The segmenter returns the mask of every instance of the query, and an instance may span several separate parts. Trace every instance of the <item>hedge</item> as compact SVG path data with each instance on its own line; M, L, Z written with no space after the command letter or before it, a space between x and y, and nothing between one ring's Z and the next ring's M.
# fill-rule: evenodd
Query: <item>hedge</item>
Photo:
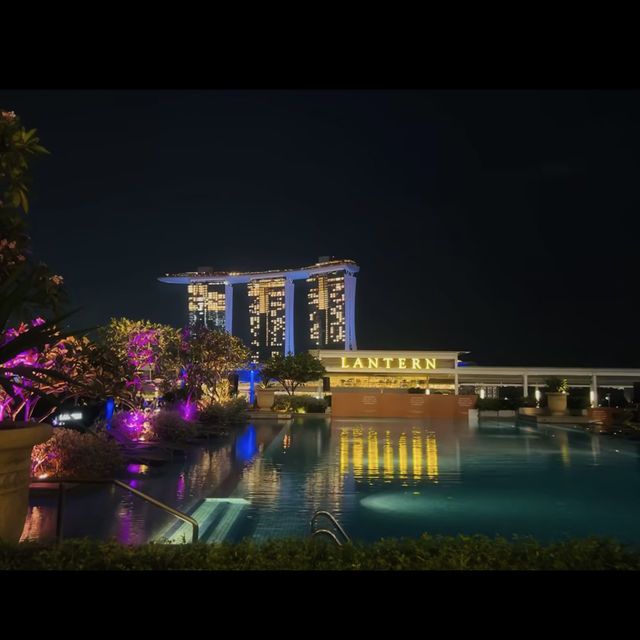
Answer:
M350 543L340 547L321 539L277 539L258 544L249 540L234 544L175 544L149 543L135 547L122 545L114 541L106 543L86 539L65 541L58 547L26 542L14 545L0 543L0 570L350 570L544 570L640 570L640 550L611 539L598 538L578 539L544 545L533 539L517 539L510 541L499 537L491 539L484 536L432 537L425 534L421 538L390 539L368 544Z

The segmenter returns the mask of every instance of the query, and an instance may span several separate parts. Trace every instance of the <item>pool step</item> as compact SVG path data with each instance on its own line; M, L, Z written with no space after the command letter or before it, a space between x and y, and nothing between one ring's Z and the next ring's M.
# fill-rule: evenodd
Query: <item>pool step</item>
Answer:
M203 532L211 526L216 517L216 512L220 510L221 504L205 500L189 515L198 522L199 528L199 535L201 539ZM174 533L166 538L170 543L176 543L191 542L193 528L190 523L181 521L181 522L176 530L173 524L165 533L165 535L173 529L175 529Z
M210 543L217 543L224 542L239 517L249 503L246 499L229 499L224 501L226 504L226 509L219 519L215 527L203 535L201 540Z
M189 515L197 521L199 526L199 541L217 543L224 541L242 512L249 503L245 498L208 498L201 501ZM156 536L156 540L165 540L171 543L181 543L190 542L192 538L192 526L189 522L172 523L161 535Z

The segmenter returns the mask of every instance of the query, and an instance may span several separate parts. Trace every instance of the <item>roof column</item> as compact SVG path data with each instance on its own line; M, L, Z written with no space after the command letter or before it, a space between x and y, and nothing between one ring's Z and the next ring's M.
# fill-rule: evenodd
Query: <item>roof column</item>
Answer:
M286 277L284 286L285 294L285 320L284 343L284 355L295 354L294 339L294 283L292 279Z
M345 291L345 351L357 350L355 330L355 299L356 277L345 271L344 277Z
M233 304L233 285L227 282L225 284L225 329L228 333L232 333Z
M523 398L527 398L528 394L528 373L524 371L523 376Z
M597 408L598 406L597 378L595 374L592 375L592 380L590 394L591 407Z

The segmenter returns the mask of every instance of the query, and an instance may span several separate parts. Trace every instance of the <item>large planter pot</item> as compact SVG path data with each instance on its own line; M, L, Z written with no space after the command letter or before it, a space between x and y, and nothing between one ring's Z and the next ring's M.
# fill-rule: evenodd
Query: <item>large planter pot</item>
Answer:
M28 509L28 499L32 449L34 445L44 442L53 435L53 429L51 425L19 422L0 423L0 540L7 542L18 542L23 529Z
M275 391L267 390L257 390L256 396L257 400L258 408L264 410L270 410L274 403L275 395Z
M546 392L547 400L547 404L551 415L565 415L567 408L567 400L568 394L560 392Z

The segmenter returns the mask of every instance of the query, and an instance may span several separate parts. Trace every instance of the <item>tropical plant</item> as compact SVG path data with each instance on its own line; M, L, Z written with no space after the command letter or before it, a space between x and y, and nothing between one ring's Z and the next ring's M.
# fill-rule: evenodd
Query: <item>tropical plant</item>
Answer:
M39 142L35 129L27 131L21 126L20 119L11 111L0 111L0 283L5 283L11 279L16 290L12 310L15 316L11 319L14 324L25 321L45 311L52 310L58 315L67 299L67 295L62 285L62 277L52 273L46 265L33 263L30 250L30 239L22 212L27 213L29 209L28 193L29 189L27 185L31 180L30 163L35 157L49 153Z
M274 379L280 383L286 392L290 395L294 395L295 391L300 385L308 382L315 381L323 377L326 371L321 361L308 352L301 352L294 355L292 354L285 356L277 354L270 359L264 366L262 370L263 379Z
M224 401L229 398L229 377L237 369L245 368L248 363L250 352L240 339L221 329L209 329L204 326L191 329L185 329L182 334L183 340L182 353L184 365L183 373L184 385L190 395L190 399L198 404L199 409L204 409L214 402Z
M30 180L29 163L33 157L48 153L39 143L35 129L28 131L21 127L19 118L12 112L0 110L0 420L8 418L15 420L21 412L25 420L32 419L37 401L45 396L49 401L47 410L51 412L51 405L69 385L69 379L58 366L62 340L76 332L62 331L60 324L69 314L60 315L60 310L66 299L61 277L52 274L46 265L33 263L30 258L29 239L21 212L28 213L27 184ZM35 310L55 312L57 317L47 322L36 316Z
M556 393L559 392L566 393L568 390L568 386L567 379L556 377L550 377L545 379L545 383L548 392Z
M101 344L110 352L109 359L114 363L128 361L130 369L128 373L127 385L131 387L133 395L137 396L145 380L151 381L159 379L163 391L173 388L178 379L181 366L181 350L182 344L179 330L167 325L153 323L147 320L132 320L125 318L111 318L110 323L99 330Z

